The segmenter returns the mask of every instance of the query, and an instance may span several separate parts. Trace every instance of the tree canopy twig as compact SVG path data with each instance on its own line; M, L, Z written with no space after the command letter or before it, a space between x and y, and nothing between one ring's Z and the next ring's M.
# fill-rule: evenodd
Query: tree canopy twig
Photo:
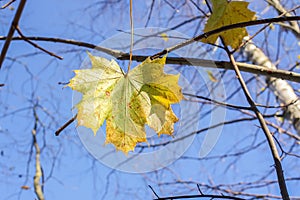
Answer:
M198 198L196 199L203 198L210 198L215 199L213 198L220 199L225 199L240 200L244 200L246 199L231 196L219 195L205 195L200 194L198 195L189 195L173 196L157 198L153 199L156 200L166 200L183 199L194 199Z
M2 64L4 60L8 49L14 33L16 28L18 24L23 10L25 6L26 0L21 0L16 12L16 13L12 22L8 33L4 44L0 55L0 70L2 65Z
M227 25L207 32L199 35L183 42L175 45L171 47L167 48L160 52L159 52L151 57L153 59L157 58L166 54L167 53L174 51L188 45L192 43L208 37L215 34L225 31L233 29L245 27L249 26L253 26L263 24L280 22L291 21L295 21L300 20L300 16L292 16L290 17L283 17L271 18L256 20L252 20L250 21L233 24Z
M262 75L270 77L274 77L300 83L300 75L299 73L283 70L267 69L264 67L257 65L250 64L239 62L236 63L241 71L247 72L259 75ZM85 42L59 38L43 37L35 37L31 36L29 37L25 37L29 40L34 41L45 41L50 42L61 43L94 49L103 52L116 58L120 60L128 60L130 55L121 51L104 47L97 46L93 44ZM166 64L191 65L196 66L216 68L223 69L228 69L233 70L233 66L230 62L222 61L207 60L203 59L182 57L166 57ZM145 60L149 56L139 55L133 55L131 59L140 62ZM12 40L23 40L23 37L13 37ZM5 40L7 37L0 37L0 40Z

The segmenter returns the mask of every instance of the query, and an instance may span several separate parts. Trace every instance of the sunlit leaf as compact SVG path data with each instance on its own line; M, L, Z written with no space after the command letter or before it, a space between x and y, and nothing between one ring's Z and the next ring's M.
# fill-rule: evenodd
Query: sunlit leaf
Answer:
M78 125L93 129L94 135L106 119L106 143L112 143L117 149L126 153L134 149L137 143L146 142L146 137L145 126L146 124L157 132L158 135L163 134L172 135L174 128L174 124L178 119L171 108L171 104L180 102L183 98L180 87L178 85L179 75L175 75L165 74L163 70L166 58L161 58L153 60L149 58L126 74L122 70L115 61L109 61L106 59L89 55L92 63L92 69L75 70L75 76L68 85L74 90L81 92L83 95L82 99L76 106L78 113L77 117Z
M249 3L240 1L232 1L228 2L227 0L212 0L213 13L209 18L204 29L204 33L227 25L253 20L255 19L255 12L250 11L247 7ZM238 48L242 41L243 37L248 35L246 28L237 28L235 29L229 30L221 32L222 33L212 35L207 38L202 39L201 41L207 43L215 43L218 37L221 36L223 39L226 45L230 45L233 48Z

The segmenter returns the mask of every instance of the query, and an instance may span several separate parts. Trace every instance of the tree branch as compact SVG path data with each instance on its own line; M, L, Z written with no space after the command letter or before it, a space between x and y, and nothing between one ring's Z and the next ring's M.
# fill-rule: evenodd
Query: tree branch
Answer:
M16 1L17 0L12 0L10 1L1 7L1 9L4 9L11 5L12 3Z
M56 38L44 37L28 36L27 39L33 41L41 41L50 42L67 44L72 45L89 48L90 49L94 49L101 52L105 53L112 56L116 58L119 57L120 57L125 54L125 53L118 50L111 49L95 45L90 43L68 39ZM12 40L25 40L21 37L12 37ZM0 40L7 40L7 37L2 37L4 36L0 37Z
M35 167L36 169L34 179L34 188L36 195L37 196L39 200L43 200L45 199L44 196L41 184L40 185L40 180L43 176L43 174L40 161L40 149L36 139L37 127L39 119L36 112L35 108L34 106L33 112L35 121L34 126L33 130L32 128L33 143L36 152L35 159L36 159L35 162L36 162Z
M266 68L262 66L249 64L240 62L236 62L238 66L241 71L269 77L273 77L280 78L282 79L300 83L300 74L298 73L293 72L284 70L272 69ZM185 65L198 66L210 68L214 68L225 69L234 70L234 69L233 65L229 62L223 61L217 61L201 59L194 58L178 57L167 57L166 60L166 64L172 64ZM143 61L149 56L133 55L132 59L136 61ZM126 60L130 59L128 54L123 54L122 56L117 58L117 59L122 60Z
M16 12L16 13L13 20L8 33L3 47L0 56L0 70L2 65L2 64L4 60L8 49L14 33L15 31L16 26L17 26L21 16L23 10L26 2L26 0L21 0Z
M29 40L22 32L19 26L17 25L15 28L20 36L21 36L23 40L27 42L34 47L50 55L51 56L55 57L61 60L63 59L62 57L55 54L43 48Z
M291 21L295 21L300 20L300 16L292 16L290 17L268 18L267 19L255 20L233 24L227 25L199 35L195 37L178 44L175 45L171 47L167 48L160 52L156 54L151 57L153 59L157 58L175 50L181 48L190 44L197 41L201 40L202 38L206 38L212 35L225 31L237 28L252 26L263 24L279 22Z
M73 122L76 120L77 116L77 113L74 117L69 120L56 131L55 134L57 136L59 136L59 134Z
M279 78L291 81L300 83L300 74L294 72L282 70L270 69L257 65L254 65L245 63L237 62L237 64L241 71L247 72L255 74L260 75ZM58 38L38 37L30 37L25 37L29 40L36 41L42 41L60 43L84 47L91 49L95 49L99 51L103 52L116 58L120 60L129 60L129 54L116 50L103 47L97 46L93 44L84 42L67 39ZM166 62L168 64L189 65L205 67L212 68L226 69L233 70L233 66L230 62L222 61L218 61L199 59L195 58L177 57L167 57ZM137 55L133 55L132 59L140 62L145 60L149 56ZM13 37L12 40L23 40L23 37ZM5 40L7 37L0 37L0 40Z
M173 196L158 198L153 199L156 200L165 200L182 199L189 199L208 198L215 199L213 198L220 199L225 199L240 200L244 200L246 199L236 197L221 195L205 195L199 194L201 195L187 195L177 196Z
M242 76L233 56L225 44L222 38L221 39L221 40L224 46L230 60L230 61L234 67L236 75L237 76L244 93L248 102L259 121L259 122L268 142L273 158L277 175L277 177L279 184L281 195L284 200L290 200L286 185L282 168L281 161L276 145L274 141L271 133L262 114L261 114L252 98L245 82Z

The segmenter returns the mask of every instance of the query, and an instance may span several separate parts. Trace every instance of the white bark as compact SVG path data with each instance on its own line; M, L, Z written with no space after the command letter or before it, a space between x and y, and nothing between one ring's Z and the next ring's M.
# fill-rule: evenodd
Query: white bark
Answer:
M285 105L289 105L286 110L285 118L289 120L293 125L299 136L300 134L300 102L299 97L295 94L294 90L287 81L283 80L279 78L270 77L266 79L266 80L270 86L270 88L273 92L276 97L280 102L280 103ZM243 52L248 58L251 62L257 65L263 66L270 69L277 69L276 67L271 61L264 53L261 49L259 49L251 40L250 42L246 44L243 48ZM246 37L245 36L244 40L248 40L250 38Z
M279 0L267 0L267 2L275 8L280 15L283 15L288 17L293 15L288 12L281 4ZM292 30L293 34L298 38L296 39L300 39L300 29L297 21L291 21L289 22L280 24L282 25L282 27Z

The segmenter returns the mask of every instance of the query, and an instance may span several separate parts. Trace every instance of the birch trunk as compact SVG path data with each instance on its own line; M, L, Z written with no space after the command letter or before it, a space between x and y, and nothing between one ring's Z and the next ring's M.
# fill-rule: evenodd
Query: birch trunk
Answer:
M279 78L268 77L266 80L277 99L279 100L281 104L285 105L289 105L286 109L286 111L285 118L289 120L293 125L299 136L300 134L300 102L298 97L295 93L294 90L288 82ZM249 41L242 49L244 53L252 63L271 69L277 69L276 67L271 61L264 53L261 49L260 49L251 41ZM246 37L245 36L244 40L248 40L250 38Z

